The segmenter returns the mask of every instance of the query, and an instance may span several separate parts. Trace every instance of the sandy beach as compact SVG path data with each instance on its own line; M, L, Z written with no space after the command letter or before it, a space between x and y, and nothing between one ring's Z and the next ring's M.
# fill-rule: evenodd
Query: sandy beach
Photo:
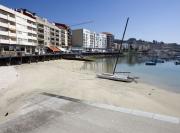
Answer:
M157 113L174 116L180 117L180 94L164 90L160 88L143 83L125 83L100 79L96 78L96 73L94 72L82 69L83 63L85 62L62 60L55 60L57 61L39 62L40 63L25 64L17 66L4 67L0 67L0 120L2 120L6 111L10 114L15 115L18 110L28 96L33 94L45 92L76 98L87 101L91 102L108 104L116 106L124 107L132 109L136 109L149 112Z

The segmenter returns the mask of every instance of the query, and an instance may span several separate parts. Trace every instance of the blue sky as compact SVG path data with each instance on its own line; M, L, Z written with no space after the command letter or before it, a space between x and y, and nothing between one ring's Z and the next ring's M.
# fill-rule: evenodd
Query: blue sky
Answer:
M99 32L106 31L111 32L115 34L116 38L121 38L126 19L128 17L130 17L130 21L127 32L126 39L132 37L136 38L150 41L155 40L167 42L173 42L180 43L180 0L0 0L0 4L13 8L26 8L36 13L40 16L45 17L52 21L55 21L69 24L70 25L83 22L84 21L92 20L95 22L90 24L78 26L72 28L83 28L81 27L87 28L93 31Z

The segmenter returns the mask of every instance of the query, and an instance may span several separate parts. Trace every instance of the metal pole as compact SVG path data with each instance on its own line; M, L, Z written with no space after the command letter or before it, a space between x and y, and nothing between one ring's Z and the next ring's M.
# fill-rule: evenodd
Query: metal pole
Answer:
M124 39L127 27L129 21L129 17L128 16L126 23L124 31L121 42L120 48L116 61L113 72L113 76L116 70L117 65L120 53L121 53L121 50Z

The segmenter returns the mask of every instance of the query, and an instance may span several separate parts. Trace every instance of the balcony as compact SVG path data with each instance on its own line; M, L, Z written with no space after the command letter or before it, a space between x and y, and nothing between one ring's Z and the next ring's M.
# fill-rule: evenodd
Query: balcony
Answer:
M8 34L9 36L8 31L0 31L0 34L3 35L8 36Z
M9 25L9 29L16 30L16 26L14 25Z
M16 33L9 32L9 36L11 36L16 37Z
M3 27L4 27L8 28L8 24L6 23L0 22L0 26Z
M28 33L37 34L37 32L32 30L28 30ZM38 34L45 34L42 32L38 32Z
M33 24L29 23L27 23L27 26L34 28L36 28L38 27L37 26ZM38 28L43 29L45 29L43 27L39 27Z
M11 40L10 39L10 44L16 44L18 42Z
M44 26L38 25L37 28L40 29L44 29Z
M15 22L16 21L15 18L8 16L8 20L11 21Z
M0 13L0 18L7 19L8 19L7 15L1 14Z
M30 26L36 29L37 27L37 25L30 24L32 25Z
M31 42L26 42L25 46L26 45L35 46L37 46L37 43Z
M37 40L37 39L37 37L29 36L28 35L28 39ZM40 37L38 39L42 39L44 38Z
M0 39L0 43L10 44L9 43L11 42L8 40Z
M44 41L44 38L37 37L39 38L36 40L43 41Z

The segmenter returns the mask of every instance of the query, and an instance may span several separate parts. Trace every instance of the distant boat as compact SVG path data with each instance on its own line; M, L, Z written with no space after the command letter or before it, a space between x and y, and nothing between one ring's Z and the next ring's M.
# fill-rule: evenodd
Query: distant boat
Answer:
M153 66L156 65L156 62L152 61L148 61L150 62L146 62L145 65L149 65Z
M161 59L157 59L153 62L160 63L164 63L165 61Z
M178 60L179 61L175 61L175 65L180 65L180 61Z

